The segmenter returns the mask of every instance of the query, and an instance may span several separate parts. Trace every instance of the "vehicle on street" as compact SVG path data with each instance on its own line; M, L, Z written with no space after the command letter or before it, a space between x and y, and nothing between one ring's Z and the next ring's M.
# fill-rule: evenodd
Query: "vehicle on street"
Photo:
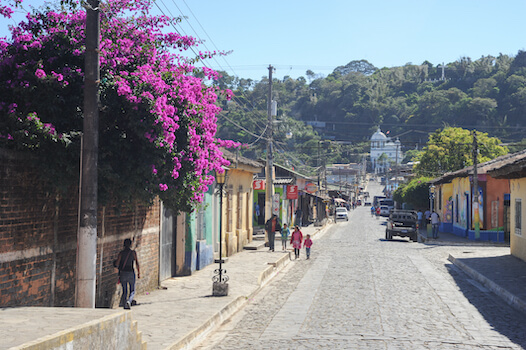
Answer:
M373 199L373 206L377 207L378 206L380 205L379 201L386 198L387 197L381 196L374 196Z
M344 220L348 221L349 220L348 216L348 212L346 208L342 207L337 207L335 211L335 221L340 220Z
M395 207L393 199L391 199L385 198L387 199L383 199L379 200L379 205L382 206L388 206L389 208L389 209L393 210Z
M390 241L394 236L407 237L414 242L418 242L418 217L416 211L404 210L394 210L389 216L386 227L386 234L385 238Z
M386 216L386 217L390 215L391 208L388 208L390 207L386 205L382 205L381 207L380 205L380 211L379 215L382 216Z

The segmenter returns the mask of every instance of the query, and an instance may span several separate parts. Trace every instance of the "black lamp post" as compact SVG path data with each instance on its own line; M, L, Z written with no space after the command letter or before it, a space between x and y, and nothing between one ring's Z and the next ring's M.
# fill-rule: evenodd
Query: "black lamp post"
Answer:
M215 173L216 182L219 187L219 191L215 194L218 194L220 199L219 224L219 259L214 262L219 263L219 268L214 270L214 276L212 277L213 283L213 296L228 296L228 283L229 278L226 274L226 270L222 269L223 258L222 255L222 217L223 195L223 191L224 185L226 181L227 169L223 169L221 173L217 171Z

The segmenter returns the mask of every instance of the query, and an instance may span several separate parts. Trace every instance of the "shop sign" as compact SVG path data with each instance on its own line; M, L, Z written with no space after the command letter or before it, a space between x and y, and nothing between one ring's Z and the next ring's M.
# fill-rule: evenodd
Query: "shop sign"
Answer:
M253 189L256 190L265 190L265 180L254 180L253 183Z
M305 186L305 191L312 194L313 193L317 192L318 188L317 188L316 184L312 183L307 183Z
M296 185L288 185L287 188L287 193L286 198L289 199L297 199L298 197L298 186Z

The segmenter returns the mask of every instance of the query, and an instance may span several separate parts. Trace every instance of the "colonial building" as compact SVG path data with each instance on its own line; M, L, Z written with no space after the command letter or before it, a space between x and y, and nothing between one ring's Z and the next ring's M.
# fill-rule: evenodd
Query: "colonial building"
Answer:
M375 174L385 173L389 170L391 163L401 164L403 157L400 140L397 138L394 142L382 132L380 128L379 129L371 136L371 146L370 153L372 168Z

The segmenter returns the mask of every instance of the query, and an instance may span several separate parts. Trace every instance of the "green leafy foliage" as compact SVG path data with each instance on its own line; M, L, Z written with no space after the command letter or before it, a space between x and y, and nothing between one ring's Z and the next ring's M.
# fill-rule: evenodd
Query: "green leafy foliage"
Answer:
M442 130L437 130L429 136L429 140L422 153L419 157L419 163L414 167L417 174L424 176L438 176L446 172L456 171L473 164L473 136L470 131L462 128L447 127ZM488 161L509 152L508 148L504 146L500 146L501 142L498 138L493 137L489 137L487 133L483 133L477 132L478 156L478 162L480 163Z
M397 188L393 194L393 198L396 202L401 203L406 203L410 207L414 209L425 208L429 207L429 186L428 182L433 178L430 177L420 177L413 179L408 183L402 184Z

